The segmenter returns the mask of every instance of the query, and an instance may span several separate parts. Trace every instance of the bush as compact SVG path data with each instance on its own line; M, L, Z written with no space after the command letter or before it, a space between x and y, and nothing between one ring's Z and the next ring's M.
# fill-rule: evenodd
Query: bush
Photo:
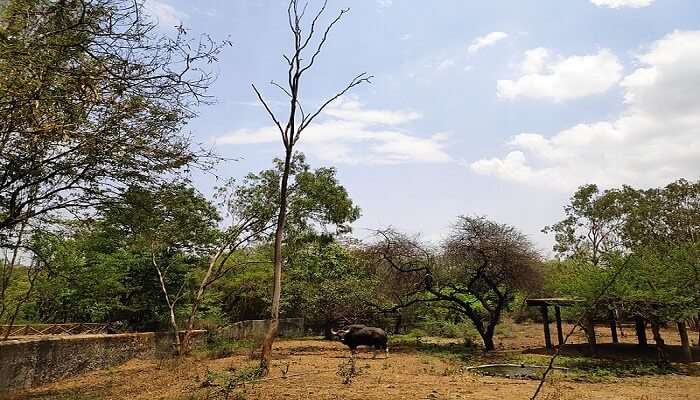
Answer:
M420 331L424 332L424 336L431 336L449 338L455 338L478 337L478 334L471 323L462 322L457 323L441 320L443 321L432 321L424 323Z
M210 336L205 347L194 351L195 355L201 356L202 358L215 359L230 357L236 354L244 354L256 343L251 340L236 340L226 339L214 336Z

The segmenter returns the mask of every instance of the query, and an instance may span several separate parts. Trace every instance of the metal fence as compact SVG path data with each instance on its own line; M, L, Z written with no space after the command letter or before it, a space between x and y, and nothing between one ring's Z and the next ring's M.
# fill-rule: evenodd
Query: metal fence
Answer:
M57 335L99 334L110 333L120 333L119 330L107 323L63 323L59 324L41 324L19 325L0 325L0 338L7 336L9 337L26 336Z

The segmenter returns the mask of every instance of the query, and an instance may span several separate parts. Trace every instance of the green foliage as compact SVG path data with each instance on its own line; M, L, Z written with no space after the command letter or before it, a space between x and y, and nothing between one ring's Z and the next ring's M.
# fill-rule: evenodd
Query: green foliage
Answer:
M337 321L345 318L349 320L360 320L369 313L367 301L370 297L377 282L367 271L361 268L351 252L341 244L334 242L315 241L309 243L289 254L286 266L286 280L284 304L286 316L304 316L308 326L329 330Z
M65 221L65 234L60 236L48 233L34 235L32 249L46 266L37 277L33 299L23 307L21 318L38 322L87 322L126 321L131 329L150 330L164 328L167 314L153 261L154 250L160 263L169 267L165 280L168 287L190 286L201 264L198 253L206 251L216 233L215 226L218 216L214 208L200 195L184 184L165 185L154 191L134 187L127 191L122 202L102 206L100 218L89 224ZM213 319L218 311L202 307L203 317ZM184 304L177 311L183 312Z
M349 224L358 218L360 211L353 203L344 187L337 181L335 168L325 168L311 169L302 153L296 153L292 159L285 236L286 272L285 279L288 285L282 306L288 316L299 315L307 317L312 323L322 320L321 313L337 314L330 299L350 301L347 290L358 287L358 271L354 270L354 262L348 252L334 242L336 237L350 231ZM270 239L278 211L280 182L282 177L283 161L275 159L273 168L250 174L240 183L232 182L219 190L219 199L234 220L266 227L267 237L263 236L258 245L241 255L248 261L233 274L225 277L215 283L223 311L233 320L264 318L270 305L271 257L272 250L264 239Z
M360 209L354 205L345 188L337 181L335 168L325 168L311 169L302 153L296 152L293 157L291 163L288 203L288 212L286 222L286 245L297 240L304 240L319 233L328 234L341 234L350 232L350 224L360 217ZM248 174L241 184L235 186L231 197L223 197L233 216L242 221L253 215L264 215L262 219L269 225L277 216L279 200L279 192L283 169L283 160L273 159L274 167L257 173Z
M140 8L142 3L125 0L56 1L48 0L8 0L0 3L0 105L0 132L0 170L4 171L0 184L0 236L29 220L50 222L51 215L66 209L84 215L102 201L118 197L129 185L154 183L165 173L173 174L190 164L209 164L209 154L194 150L188 137L180 134L181 129L194 113L213 79L202 65L214 61L221 47L204 36L198 46L182 32L173 38L158 35L154 24Z
M581 187L572 198L571 205L566 207L566 218L549 229L555 232L556 249L565 259L549 263L546 268L548 293L561 296L576 296L590 301L600 294L614 275L618 275L613 285L603 294L607 304L630 315L640 315L655 321L685 319L696 315L700 306L700 182L692 183L682 179L663 188L643 190L634 189L626 186L601 192L593 185Z
M263 319L269 314L271 282L272 273L271 264L269 257L270 251L266 246L261 246L252 253L247 255L249 260L256 260L260 262L252 262L219 280L214 284L211 295L217 303L228 321Z
M568 356L558 356L555 361L554 366L558 367L569 368L567 377L577 381L597 383L613 382L618 378L673 374L681 372L669 364L660 364L656 361L637 359L626 359L623 363L619 360L595 358ZM532 365L547 365L550 356L530 354L510 354L498 362Z

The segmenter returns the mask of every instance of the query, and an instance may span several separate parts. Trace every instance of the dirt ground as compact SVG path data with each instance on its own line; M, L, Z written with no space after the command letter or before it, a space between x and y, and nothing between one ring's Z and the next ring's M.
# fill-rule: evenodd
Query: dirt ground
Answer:
M388 359L381 356L373 360L370 352L361 353L356 360L356 368L360 371L350 384L345 384L338 372L349 365L349 352L340 343L317 340L289 340L276 342L274 363L268 380L236 387L229 392L229 399L510 399L528 399L535 390L537 381L479 376L464 370L471 362L460 360L459 356L447 357L403 345L391 352ZM184 399L223 399L222 392L223 377L239 375L258 363L248 355L242 354L231 357L212 360L191 358L178 362L171 360L135 360L115 368L88 373L17 395L15 399ZM700 377L696 373L686 374L671 374L609 379L599 382L588 382L556 375L546 385L542 399L554 400L583 399L700 399ZM542 339L541 326L532 324L507 324L497 341L498 350L487 358L480 358L479 362L541 346ZM664 334L669 344L678 342L672 330ZM631 329L622 341L631 341L635 338ZM604 330L600 329L599 342L607 341ZM449 340L437 340L443 346L450 349ZM582 337L577 335L573 341L581 343ZM547 356L539 356L544 364Z

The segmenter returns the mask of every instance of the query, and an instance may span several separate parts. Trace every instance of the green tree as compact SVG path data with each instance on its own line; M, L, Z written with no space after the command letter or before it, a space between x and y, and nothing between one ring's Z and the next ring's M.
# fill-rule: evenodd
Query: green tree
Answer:
M640 316L651 321L657 343L664 346L658 331L661 322L672 320L682 321L696 315L700 309L700 222L700 182L691 182L681 179L662 188L640 189L625 186L600 192L592 185L581 187L572 198L572 204L565 208L566 218L554 226L556 249L586 249L566 253L562 264L556 267L555 280L559 295L578 296L589 300L583 308L590 308L590 301L599 295L603 288L610 286L604 294L605 309L593 310L606 319L609 306L628 316ZM578 228L591 233L590 226L598 233L576 236L561 234ZM594 252L595 237L599 239L601 251ZM576 214L573 220L571 210L587 210ZM580 254L599 255L595 257L580 257Z
M373 311L368 301L371 297L377 284L376 279L361 267L351 251L340 243L333 241L329 242L321 240L313 242L309 242L292 253L286 261L286 291L283 300L286 315L304 316L306 325L322 329L327 340L332 337L331 330L339 321L351 321L363 319Z
M183 30L173 39L158 35L153 22L142 12L140 3L128 0L9 0L0 5L0 174L0 234L27 220L49 217L51 213L67 209L81 213L133 184L149 182L165 172L171 172L198 161L203 154L192 150L189 138L180 134L183 124L195 115L193 110L205 97L213 78L202 66L215 60L221 46L204 37L197 43L191 43Z
M232 311L244 303L271 306L270 300L258 297L262 293L267 296L270 285L259 281L241 281L241 276L248 276L252 279L264 279L270 276L262 271L262 265L270 266L271 256L270 242L273 238L277 215L280 186L285 166L281 160L273 160L273 168L249 174L239 183L231 182L219 197L229 210L234 226L244 224L255 216L259 228L253 248L249 249L246 256L238 259L252 262L232 262L225 260L220 265L226 265L226 269L233 268L237 271L216 286L223 289L224 308ZM295 254L307 251L310 245L322 243L331 244L337 237L350 232L350 224L360 216L360 210L352 201L347 191L337 179L335 169L323 167L312 170L302 153L296 153L291 160L288 187L288 213L285 246L288 264L299 259Z
M175 345L180 349L179 329L177 321L176 310L177 305L187 294L188 276L206 254L210 253L218 233L217 224L220 218L216 208L200 194L185 183L164 184L154 191L139 187L131 187L124 195L124 200L104 210L105 224L130 239L130 245L133 250L142 254L148 254L152 265L155 270L163 297L168 308L169 322L174 335Z
M587 259L595 265L599 265L609 253L619 251L623 246L622 232L624 221L623 202L620 198L627 194L616 190L612 190L601 193L596 185L591 184L580 187L572 196L568 205L564 209L565 218L552 226L548 226L543 229L543 233L553 233L556 241L553 250L562 257L575 257Z
M155 24L142 10L142 2L127 0L7 0L0 3L0 245L4 248L26 248L35 229L46 229L68 214L83 217L95 213L95 206L119 199L122 192L130 186L154 184L165 175L171 175L193 166L208 167L214 159L208 152L197 150L188 137L180 133L182 127L193 116L198 105L209 100L206 93L213 80L207 65L215 60L222 46L203 36L198 39L188 39L183 28L174 39L158 34ZM15 268L13 262L4 264L0 281L8 283Z
M540 257L527 237L514 227L492 221L484 217L471 217L461 216L440 250L424 245L417 239L391 230L380 232L380 241L372 247L378 262L384 264L384 268L398 271L411 284L396 307L405 307L420 303L432 303L470 320L481 337L486 351L495 350L493 336L503 314L514 301L516 293L537 288L541 285Z

